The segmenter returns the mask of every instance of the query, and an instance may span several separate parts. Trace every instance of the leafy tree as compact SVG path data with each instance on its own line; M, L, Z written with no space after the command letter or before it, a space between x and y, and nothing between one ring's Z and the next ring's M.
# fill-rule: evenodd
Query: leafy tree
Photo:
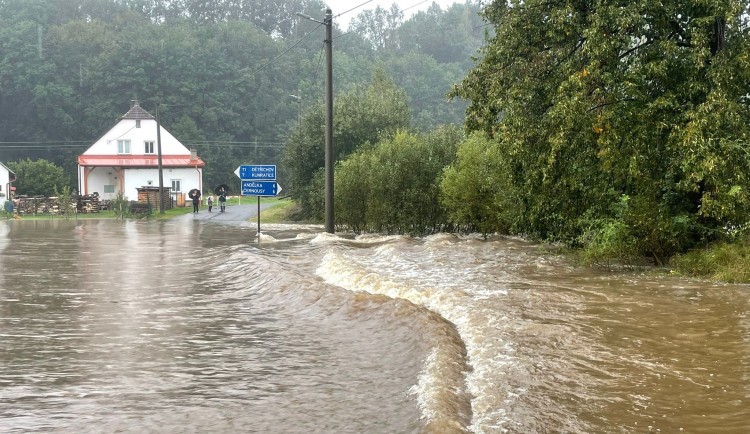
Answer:
M520 201L511 187L509 171L500 155L500 144L490 139L482 132L475 132L458 146L456 161L451 167L446 169L441 184L441 200L447 211L450 221L460 227L472 231L476 230L485 235L492 233L508 233L514 226L514 219L523 212L518 208Z
M378 6L373 10L366 10L362 12L354 19L350 23L350 28L361 36L371 44L374 49L381 50L396 47L396 30L403 21L404 13L399 9L398 5L394 3L388 10Z
M37 195L50 196L59 188L69 187L69 179L61 168L48 161L41 159L34 161L28 159L9 163L8 167L15 173L17 178L14 182L18 195L24 195L33 196Z
M410 112L406 102L406 93L396 86L381 70L375 70L372 81L368 86L354 86L348 91L334 99L334 161L341 160L366 143L376 143L379 139L389 137L398 130L409 126ZM323 190L311 190L312 182L317 173L324 168L325 124L324 106L319 104L306 112L302 120L302 128L293 131L287 139L282 159L283 171L292 197L299 200L307 217L321 215L321 209L313 208L314 204L321 204L311 197L317 195L323 196Z
M750 153L746 151L750 125L747 85L750 80L750 44L746 19L747 3L739 0L641 2L533 1L491 3L482 14L498 32L482 50L483 57L452 94L471 100L465 124L469 130L482 130L502 145L499 157L508 169L513 183L508 188L523 201L523 214L517 218L519 231L547 238L574 240L592 221L617 217L640 242L642 252L658 258L720 235L723 227L744 224L750 211ZM627 208L618 218L616 210L623 194L630 198Z
M453 84L460 81L466 72L456 63L440 64L433 58L427 55L416 52L409 52L389 57L383 64L398 86L404 89L408 89L408 102L414 113L412 123L414 127L426 132L442 125L457 124L462 124L467 104L463 101L456 99L449 101L446 95Z
M472 66L472 57L484 41L485 33L492 29L486 26L479 14L481 8L479 2L468 1L462 4L455 3L446 10L442 10L438 4L434 3L425 11L420 11L393 31L398 42L398 50L402 52L418 52L433 59L440 64L457 64L464 72Z
M428 135L418 135L399 132L391 139L384 139L374 147L366 146L351 155L338 166L335 175L335 202L337 224L357 232L372 231L421 235L445 230L447 220L444 209L440 203L440 180L443 170L453 162L457 146L463 136L458 128L445 128L436 130Z

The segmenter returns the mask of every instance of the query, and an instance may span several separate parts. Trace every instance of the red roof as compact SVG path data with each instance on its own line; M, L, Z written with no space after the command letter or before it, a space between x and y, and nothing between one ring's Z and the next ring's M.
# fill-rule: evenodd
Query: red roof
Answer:
M78 165L85 166L127 167L158 167L158 157L155 155L141 155L137 156L117 155L110 156L106 155L82 155L78 157ZM162 167L205 167L205 162L199 157L195 160L191 160L190 156L176 155L162 155Z

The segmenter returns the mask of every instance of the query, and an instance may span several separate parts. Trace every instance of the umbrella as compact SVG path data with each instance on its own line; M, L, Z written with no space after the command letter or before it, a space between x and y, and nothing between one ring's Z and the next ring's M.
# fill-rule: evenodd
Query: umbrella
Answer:
M189 191L188 196L191 198L200 197L201 195L200 190L194 188Z
M229 187L225 184L221 184L215 188L215 191L216 195L221 195L223 189L223 193L226 195L229 191Z

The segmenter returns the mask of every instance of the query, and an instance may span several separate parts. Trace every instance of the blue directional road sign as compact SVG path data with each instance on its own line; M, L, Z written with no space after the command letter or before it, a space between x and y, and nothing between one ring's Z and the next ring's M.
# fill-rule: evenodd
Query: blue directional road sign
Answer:
M276 181L264 181L242 180L241 190L241 194L245 196L276 196L281 190L281 188Z
M276 180L276 165L241 165L233 172L242 180Z

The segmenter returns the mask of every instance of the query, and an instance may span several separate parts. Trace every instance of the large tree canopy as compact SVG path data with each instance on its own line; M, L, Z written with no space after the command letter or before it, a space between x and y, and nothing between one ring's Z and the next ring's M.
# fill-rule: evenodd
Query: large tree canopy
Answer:
M544 237L575 238L592 220L618 217L623 221L644 250L656 256L684 248L684 242L717 235L720 228L747 223L750 206L750 110L748 99L750 76L750 42L747 23L747 2L743 0L592 1L588 0L528 0L491 3L483 14L495 27L496 35L482 48L482 58L453 93L471 101L465 124L469 130L482 130L499 143L499 155L510 172L513 187L523 201L522 218L514 222L519 231Z

